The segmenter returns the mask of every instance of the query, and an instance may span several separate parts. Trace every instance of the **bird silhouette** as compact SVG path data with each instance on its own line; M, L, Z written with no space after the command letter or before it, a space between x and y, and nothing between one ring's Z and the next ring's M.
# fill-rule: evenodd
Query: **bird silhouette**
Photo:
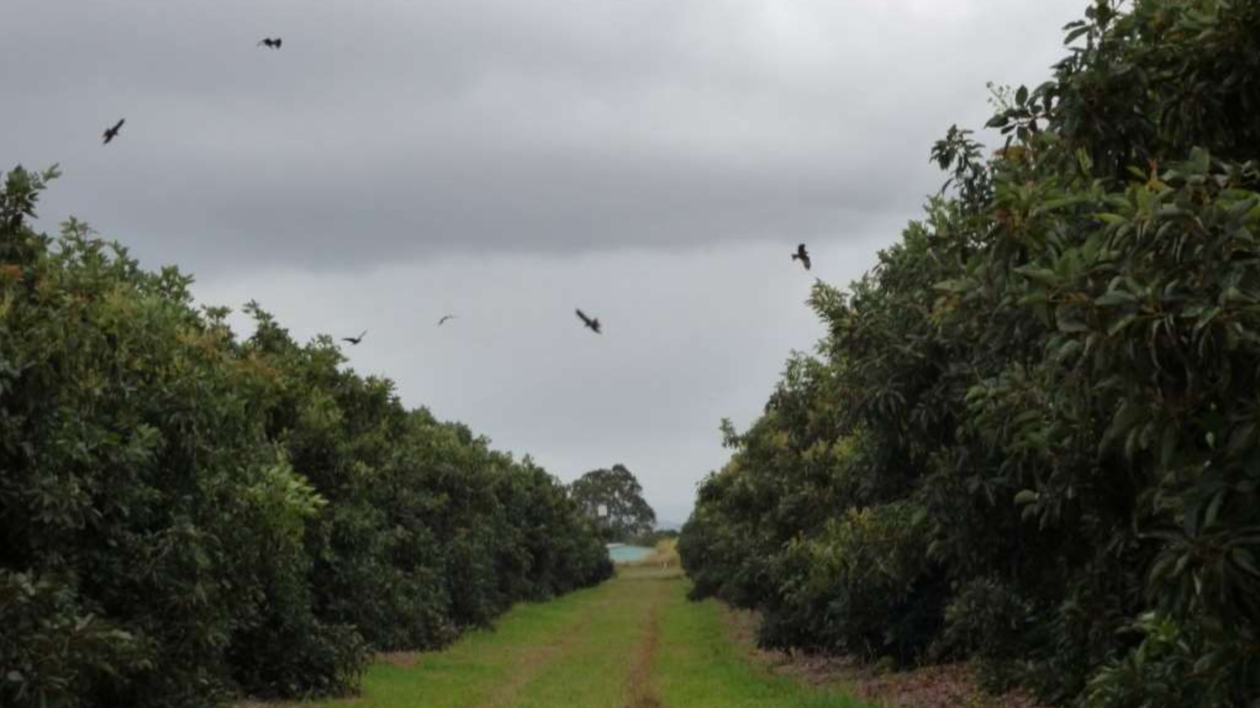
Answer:
M346 337L341 340L348 342L352 345L358 345L363 339L366 334L367 330L365 330L357 337Z
M591 329L597 334L601 334L601 327L598 318L590 318L579 309L575 309L577 316L581 319L585 326Z
M277 50L281 48L282 42L282 38L264 38L259 42L257 46L264 46L268 48Z
M125 122L125 118L119 120L113 127L107 128L103 135L103 144L109 144L119 133L121 128Z
M810 270L811 266L811 261L805 245L802 243L798 245L797 252L791 255L791 260L800 260L806 270Z
M456 318L456 316L452 314L447 314L440 318L437 324L439 327L443 325L448 320Z

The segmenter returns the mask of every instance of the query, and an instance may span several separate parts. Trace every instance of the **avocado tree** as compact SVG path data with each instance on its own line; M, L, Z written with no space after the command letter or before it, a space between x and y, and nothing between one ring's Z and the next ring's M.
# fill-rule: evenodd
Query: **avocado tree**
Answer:
M72 217L54 238L32 228L41 192L58 171L36 173L20 168L0 174L0 704L7 708L121 706L140 708L216 708L243 697L312 698L355 692L373 651L416 651L444 646L469 627L484 626L517 601L544 599L607 579L614 571L599 534L559 481L529 461L497 451L463 424L440 422L426 410L405 408L388 378L356 374L327 334L302 345L257 304L246 305L255 332L243 341L227 326L227 308L195 307L190 278L172 266L154 274Z
M593 521L607 540L621 541L650 532L654 527L656 520L655 512L642 497L642 488L634 474L622 464L616 464L610 469L597 469L585 474L570 486L570 495Z
M1104 708L1260 706L1260 348L1260 138L1253 108L1260 104L1260 4L1209 0L1094 0L1081 20L1065 27L1069 54L1040 86L995 90L997 151L986 149L965 130L952 128L930 153L949 181L867 275L844 290L819 282L810 301L827 331L814 356L791 361L759 420L744 432L726 431L733 458L704 482L678 548L697 597L711 596L760 612L759 640L770 647L900 661L969 660L990 689L1021 685L1046 703Z

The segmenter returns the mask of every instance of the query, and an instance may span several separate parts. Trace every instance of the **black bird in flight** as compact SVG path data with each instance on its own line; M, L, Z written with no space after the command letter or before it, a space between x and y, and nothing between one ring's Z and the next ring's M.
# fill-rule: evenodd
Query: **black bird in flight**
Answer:
M103 135L103 144L109 144L119 133L121 128L125 122L125 118L119 120L113 127L107 128Z
M358 345L363 339L366 334L367 330L365 330L357 337L348 337L342 338L342 341L348 342L352 345Z
M591 318L584 314L580 309L575 309L577 316L581 319L585 326L591 329L597 334L601 334L601 327L598 318Z
M791 260L800 260L806 270L810 270L811 266L811 260L804 243L798 245L797 252L791 255Z
M439 327L443 325L448 320L456 318L456 316L451 314L447 314L440 318L437 324Z
M281 48L282 42L282 38L264 38L259 42L257 46L264 46L268 48L277 50Z

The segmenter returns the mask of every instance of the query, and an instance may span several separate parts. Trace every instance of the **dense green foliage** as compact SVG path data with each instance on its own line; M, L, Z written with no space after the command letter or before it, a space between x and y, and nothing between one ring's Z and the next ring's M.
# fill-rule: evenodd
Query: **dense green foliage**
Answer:
M354 374L328 337L300 346L262 310L249 306L258 326L254 336L239 342L225 324L226 310L194 308L187 278L174 269L146 273L117 246L99 241L83 224L70 220L57 240L36 233L27 225L47 178L18 168L8 174L0 200L0 658L0 706L209 706L242 692L280 696L343 693L356 687L370 650L428 648L446 644L467 627L483 625L517 600L545 598L606 579L613 570L598 535L560 484L535 465L494 451L462 425L437 422L426 410L406 411L386 380Z
M999 112L989 124L1009 137L1004 148L987 157L966 131L954 129L933 149L933 159L951 175L946 189L848 294L819 283L810 302L829 328L816 357L793 357L763 416L743 434L726 429L732 460L704 483L679 548L699 596L713 595L764 612L761 641L775 646L917 661L970 657L993 687L1022 684L1049 701L1096 706L1255 706L1260 696L1260 217L1260 4L1254 2L1146 0L1132 4L1099 1L1067 29L1071 52L1045 85L998 93Z
M569 486L569 493L608 541L625 542L644 537L653 531L656 521L655 512L642 496L642 487L633 473L621 464L616 464L610 469L598 469L584 474Z

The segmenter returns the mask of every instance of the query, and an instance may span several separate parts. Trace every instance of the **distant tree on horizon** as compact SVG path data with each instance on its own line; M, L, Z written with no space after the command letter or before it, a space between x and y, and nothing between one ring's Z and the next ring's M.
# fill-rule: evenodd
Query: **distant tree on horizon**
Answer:
M619 462L610 469L597 469L587 473L570 485L569 490L570 496L596 525L607 541L622 541L651 532L655 528L656 514L642 496L642 488L634 474Z

